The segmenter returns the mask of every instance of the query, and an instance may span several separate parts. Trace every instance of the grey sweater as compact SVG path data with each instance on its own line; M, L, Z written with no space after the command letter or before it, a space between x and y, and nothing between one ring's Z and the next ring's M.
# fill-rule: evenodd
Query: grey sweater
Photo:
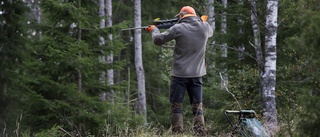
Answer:
M161 33L157 27L152 29L152 36L153 42L157 45L161 45L165 43L174 39L176 43L174 49L172 72L172 76L180 77L185 78L200 77L205 75L206 73L205 59L206 45L208 38L213 35L213 30L211 26L206 22L202 22L198 17L194 16L189 16L181 20L176 24L169 29Z

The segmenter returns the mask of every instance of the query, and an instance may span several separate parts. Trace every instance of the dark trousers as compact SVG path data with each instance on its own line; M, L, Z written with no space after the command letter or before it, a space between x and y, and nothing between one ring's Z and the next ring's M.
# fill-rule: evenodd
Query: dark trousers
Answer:
M185 91L187 91L189 98L190 104L193 105L198 105L202 103L202 77L188 78L172 77L171 81L170 90L170 103L173 104L183 104L183 102ZM182 113L182 106L172 107L172 113ZM201 115L202 113L201 109L200 111L193 111L194 115Z

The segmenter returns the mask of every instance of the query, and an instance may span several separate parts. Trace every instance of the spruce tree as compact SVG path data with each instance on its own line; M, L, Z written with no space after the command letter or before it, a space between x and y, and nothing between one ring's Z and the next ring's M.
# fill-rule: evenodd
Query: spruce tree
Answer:
M26 18L24 16L28 10L22 0L14 0L16 1L8 0L1 0L0 3L0 66L0 114L0 130L4 129L4 123L8 131L12 131L15 125L15 119L19 117L19 114L14 114L17 110L16 108L18 105L19 100L18 99L22 96L19 93L18 85L20 85L19 77L21 70L21 65L27 52L26 43L27 43L26 34L26 30L25 28L27 24Z
M121 68L121 63L117 62L113 66L100 63L99 58L101 48L98 42L98 36L102 35L106 36L110 33L115 33L115 28L99 29L98 5L90 0L59 1L53 0L47 0L41 1L42 17L43 21L36 29L41 30L42 34L41 39L33 38L30 44L32 48L30 59L26 60L23 64L25 68L23 77L24 99L21 101L25 104L22 109L25 119L21 119L26 128L30 129L31 134L35 135L40 131L54 129L58 127L73 135L81 135L85 136L102 134L101 131L107 118L106 112L113 109L108 102L102 102L99 98L99 92L107 89L111 87L99 85L99 71L117 67ZM116 52L122 48L122 44L115 42L118 47L114 48L106 46L104 50Z

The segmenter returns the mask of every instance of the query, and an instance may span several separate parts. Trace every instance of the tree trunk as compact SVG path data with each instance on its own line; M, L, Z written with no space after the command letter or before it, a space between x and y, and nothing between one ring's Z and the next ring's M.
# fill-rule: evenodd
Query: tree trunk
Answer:
M249 0L249 1L251 8L251 19L252 27L254 38L253 37L254 42L253 46L255 49L256 57L256 61L258 65L259 79L260 87L259 85L261 96L263 92L263 77L262 77L264 73L264 61L261 43L261 37L260 32L259 23L257 15L256 2L256 0Z
M239 43L238 50L239 51L238 54L238 60L243 60L244 58L243 52L245 51L245 48L243 43ZM243 27L242 27L244 23L243 19L242 18L242 13L240 13L240 16L238 18L238 24L240 24L240 28L238 34L239 32L239 36L242 36L243 34ZM238 3L240 6L243 6L243 0L239 0Z
M99 0L99 17L103 18L100 21L99 27L101 28L105 28L105 0ZM105 85L105 73L103 70L100 75L99 80L102 85ZM102 46L100 47L105 46L105 38L103 36L99 36L99 45ZM102 91L99 96L101 100L106 100L106 91ZM105 63L105 56L103 55L102 54L99 58L99 62L103 64ZM101 53L104 53L104 51L101 51Z
M212 71L216 70L216 63L214 59L214 57L216 57L217 56L216 43L215 39L210 39L209 41L208 39L207 54L208 58L207 59L207 68L208 73L212 73ZM216 21L214 9L214 0L208 0L206 6L206 13L208 16L208 20L207 20L213 30L213 34L215 32L216 26ZM217 83L217 81L213 78L209 78L206 80L210 83Z
M77 78L78 91L81 92L82 90L82 77L81 70L81 66L79 66L78 71L78 80ZM81 41L82 37L81 23L79 22L78 21L78 26L77 31L78 29L78 34L77 34L78 36L77 41ZM78 8L81 8L81 0L79 0L78 4ZM82 55L80 54L82 53L79 53L80 59Z
M212 28L214 33L216 26L215 16L214 7L214 0L208 0L207 3L206 8L206 12L208 16L208 22ZM209 41L207 53L210 57L215 57L217 53L216 52L215 44L215 40L211 40L213 41ZM216 66L215 60L210 58L207 63L208 71L210 71L215 70ZM215 78L208 78L208 82L211 83L215 83L217 82L213 79Z
M213 33L215 31L215 27L216 27L215 23L215 19L214 4L214 0L208 0L207 10L208 18L208 24L209 22L213 30Z
M256 0L249 0L249 1L251 8L251 17L252 27L254 38L254 43L253 47L255 48L256 57L256 61L258 65L259 78L260 84L260 93L264 92L263 91L263 78L262 78L264 71L264 60L262 52L261 39L259 24L258 17L257 18Z
M263 114L264 124L268 131L270 135L274 135L277 130L277 127L278 121L277 121L276 98L275 90L276 86L276 58L277 60L276 48L277 26L278 26L277 22L278 12L278 0L267 0L266 22L266 26L265 47L265 64L264 69L265 71L262 77L263 77L263 90L262 94L263 108Z
M222 0L222 3L224 10L222 14L221 23L221 32L223 36L224 34L224 37L227 33L227 14L226 10L227 6L227 0ZM223 42L222 45L222 52L221 50L222 54L222 57L226 58L227 56L227 43Z
M258 64L258 67L260 80L261 81L263 80L261 79L264 71L264 61L262 52L261 41L261 37L260 33L259 22L257 16L256 4L256 0L249 0L249 2L251 6L251 20L253 32L254 38L254 45L253 45L255 49L256 55L256 60Z
M106 16L107 18L106 27L111 27L112 25L112 0L106 0L105 6L106 8ZM107 69L107 77L108 85L110 86L114 85L114 73L113 69L109 69L108 71ZM113 53L110 53L106 58L107 63L110 65L113 63ZM113 105L114 101L114 91L112 88L110 91L110 95L108 96L110 101L111 101ZM109 34L108 37L110 42L109 43L111 44L112 38L112 34ZM109 46L113 46L114 45L109 45Z
M141 33L141 29L135 29L134 31L135 49L135 64L137 76L138 86L138 111L144 118L144 123L146 126L147 122L146 105L145 84L145 77L142 59L142 48ZM141 27L141 0L135 0L134 3L134 27Z
M222 79L221 83L222 87L227 86L228 84L228 78L226 62L227 54L227 43L225 42L224 41L221 45L221 57L222 57L224 61L222 61L220 69L222 76L223 79ZM227 11L226 13L227 8L227 4L228 0L222 0L222 3L224 10L222 13L221 24L221 32L223 36L226 36L227 32Z

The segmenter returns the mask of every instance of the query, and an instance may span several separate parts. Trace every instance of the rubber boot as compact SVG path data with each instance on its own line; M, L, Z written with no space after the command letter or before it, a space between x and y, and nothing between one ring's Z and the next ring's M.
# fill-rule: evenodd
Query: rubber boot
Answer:
M182 113L172 113L172 132L175 134L183 134L183 118Z
M207 131L205 127L204 116L203 117L202 107L202 103L198 104L193 104L192 107L194 118L194 126L193 128L196 136L207 136Z
M182 103L171 103L171 112L172 128L172 132L175 134L183 134L183 120L182 107Z

